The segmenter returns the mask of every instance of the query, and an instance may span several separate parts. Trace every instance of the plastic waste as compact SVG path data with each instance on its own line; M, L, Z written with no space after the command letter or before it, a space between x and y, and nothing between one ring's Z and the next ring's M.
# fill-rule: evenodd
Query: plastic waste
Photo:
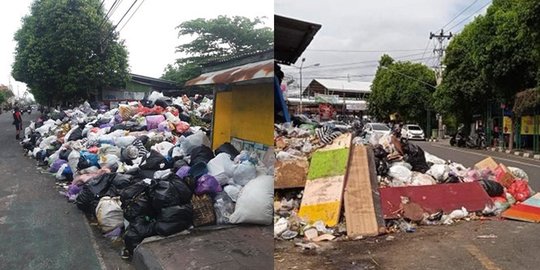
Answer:
M224 190L231 199L235 202L237 201L239 195L242 188L241 186L233 184L229 184L231 185L227 185L223 188Z
M218 181L212 176L208 174L205 174L200 177L197 182L197 186L195 190L195 194L199 195L208 194L214 194L222 191L222 188Z
M111 231L118 227L123 225L123 219L124 221L123 212L121 206L120 197L113 198L106 196L101 198L96 208L96 217L102 231L106 233Z
M228 224L230 223L229 219L231 214L234 212L235 208L235 204L231 198L224 192L218 192L214 198L214 207L216 218L216 224L219 225L223 225Z
M230 218L231 223L249 223L267 225L272 224L273 220L273 176L264 175L256 178L248 182L242 191L238 198L235 211Z
M255 165L247 161L245 161L237 165L233 173L233 177L234 183L235 183L242 186L246 185L249 181L255 178L257 174Z
M208 174L214 176L218 181L220 185L224 185L228 184L231 179L226 172L226 168L234 166L234 164L229 154L223 152L219 154L208 162L207 166Z

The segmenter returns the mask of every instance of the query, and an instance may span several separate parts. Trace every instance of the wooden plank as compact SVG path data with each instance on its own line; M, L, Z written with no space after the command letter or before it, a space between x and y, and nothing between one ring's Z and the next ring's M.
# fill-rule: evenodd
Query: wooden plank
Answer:
M300 188L304 187L306 183L306 179L309 167L309 162L306 160L291 160L281 161L277 160L275 164L274 177L274 189Z
M314 178L308 178L305 185L303 197L298 216L310 223L321 220L328 226L332 227L338 224L340 216L342 204L345 170L336 170L339 166L347 167L348 151L350 148L351 134L344 134L337 138L334 143L322 149L317 150L313 155L308 174L314 176ZM340 160L327 160L328 157L342 157L345 153L345 158L337 158ZM319 162L326 160L327 164ZM335 164L329 167L329 163ZM312 162L314 158L317 162Z
M352 237L361 236L377 236L381 230L385 226L380 205L380 198L377 191L378 186L373 155L373 150L362 145L356 145L351 148L351 153L346 180L346 186L344 192L344 205L347 231L347 235Z
M498 165L493 158L489 157L488 157L475 164L474 167L475 169L480 170L486 169L495 170L498 166Z
M398 187L380 188L381 201L383 212L383 218L388 219L399 218L399 213L401 201L401 196L409 197L410 201L418 204L429 213L434 213L442 210L446 213L465 207L469 212L482 211L486 206L493 206L493 202L486 192L478 182L472 182L470 183L440 184L423 186L414 186Z
M519 220L523 221L539 223L540 221L540 208L538 207L522 204L517 204L512 206L504 212L503 212L501 216L505 218Z

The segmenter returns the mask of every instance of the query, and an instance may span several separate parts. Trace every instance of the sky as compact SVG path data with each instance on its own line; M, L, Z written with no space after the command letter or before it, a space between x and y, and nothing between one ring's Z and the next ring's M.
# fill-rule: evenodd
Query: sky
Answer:
M165 66L182 56L175 52L175 47L192 39L188 37L178 38L178 31L174 28L185 21L200 18L214 18L220 15L255 17L264 17L265 26L273 27L274 0L258 0L255 5L252 0L230 0L226 1L212 0L183 1L175 0L139 0L117 28L120 32L120 38L125 40L129 54L130 69L132 73L159 78L163 73ZM21 18L29 14L29 10L32 0L2 0L0 4L1 15L0 20L0 84L9 85L10 80L16 95L22 96L26 88L25 84L16 82L11 76L11 67L14 60L14 53L16 44L13 39L14 34L21 26ZM121 18L135 0L118 0L119 6L109 18L115 25ZM104 9L109 10L115 0L104 0ZM133 12L135 12L131 19L123 26Z
M381 55L385 52L397 60L410 60L433 66L437 64L437 59L433 53L436 42L429 39L430 32L440 32L442 27L448 32L457 33L477 15L484 14L491 0L386 0L382 1L352 0L314 1L310 0L275 0L275 14L323 25L311 43L294 66L300 66L300 59L305 58L302 71L304 88L313 78L321 78L372 82ZM297 86L300 69L286 66L282 68L287 76L295 81L289 88Z

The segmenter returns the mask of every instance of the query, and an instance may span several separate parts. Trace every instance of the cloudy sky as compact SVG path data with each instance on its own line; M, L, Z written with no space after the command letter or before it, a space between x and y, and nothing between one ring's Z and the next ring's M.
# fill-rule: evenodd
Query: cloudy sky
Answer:
M189 42L189 38L179 39L175 27L184 21L199 18L214 18L220 15L239 15L249 17L268 17L264 21L267 26L273 27L274 0L258 0L256 5L250 0L230 0L226 1L212 0L182 1L176 0L139 0L134 6L119 26L121 39L125 40L129 53L130 72L153 77L160 77L166 65L181 56L175 52L175 47L184 42ZM32 0L17 0L7 1L0 1L0 9L3 13L0 17L0 84L8 85L13 61L13 55L16 44L13 40L14 33L21 27L21 18L28 13ZM118 0L119 5L110 18L112 22L116 24L135 0ZM11 77L11 82L16 93L22 94L26 88L24 84L16 83ZM104 0L104 6L108 11L115 0ZM123 26L126 21L138 7L137 11L125 26Z
M315 23L322 24L321 28L310 45L295 65L300 67L300 59L305 56L303 75L303 86L307 85L312 78L330 78L347 80L347 76L353 81L371 81L376 70L377 61L384 52L389 54L396 59L411 60L415 62L421 62L431 66L437 63L433 53L435 41L429 39L430 32L440 31L443 26L445 31L458 32L478 14L484 14L491 0L386 0L382 1L352 0L317 1L307 0L275 0L275 13L281 15ZM296 68L284 68L288 75L297 79L300 71Z

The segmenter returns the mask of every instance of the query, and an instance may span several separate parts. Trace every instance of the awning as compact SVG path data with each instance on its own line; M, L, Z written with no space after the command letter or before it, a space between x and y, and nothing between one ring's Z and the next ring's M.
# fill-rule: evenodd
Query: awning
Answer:
M274 44L274 57L279 62L287 65L294 64L311 42L321 27L321 25L276 15L274 17Z
M235 67L203 74L198 77L186 82L186 86L221 84L227 84L265 79L273 79L274 73L274 59L261 61L247 64Z

